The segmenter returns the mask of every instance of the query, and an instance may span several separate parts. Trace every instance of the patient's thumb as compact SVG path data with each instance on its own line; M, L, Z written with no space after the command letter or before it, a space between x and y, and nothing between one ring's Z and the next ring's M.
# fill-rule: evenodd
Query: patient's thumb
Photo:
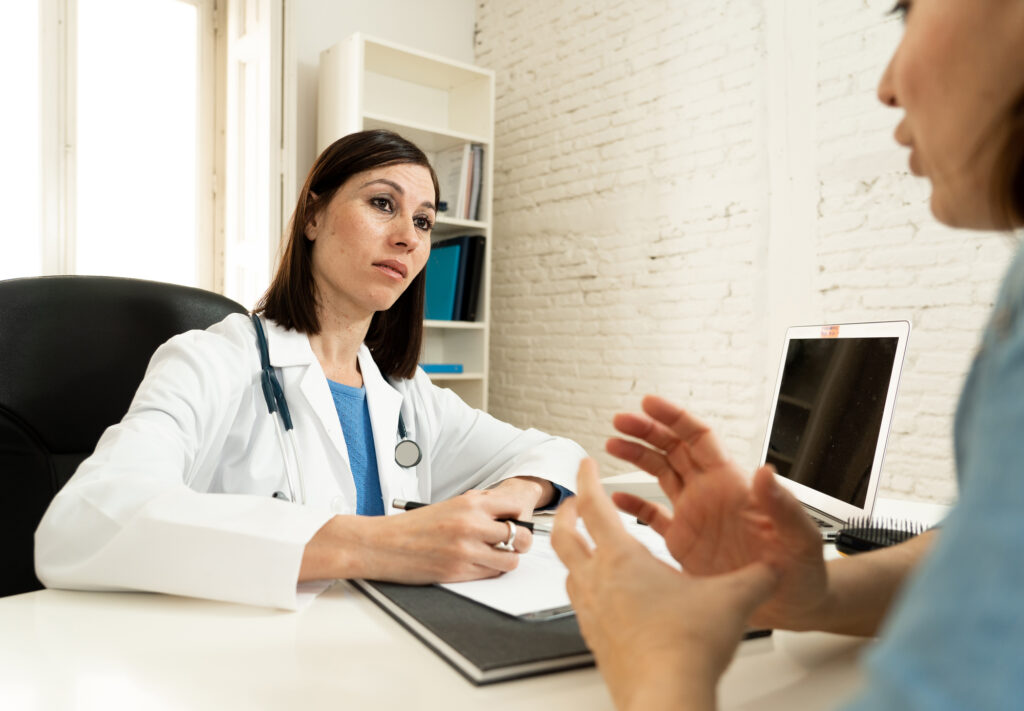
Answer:
M784 487L776 480L774 470L770 465L765 465L755 472L753 484L755 498L776 524L784 531L789 532L802 530L814 525L797 499Z
M778 582L778 575L772 567L763 562L756 562L728 574L732 579L736 604L748 615L772 594Z

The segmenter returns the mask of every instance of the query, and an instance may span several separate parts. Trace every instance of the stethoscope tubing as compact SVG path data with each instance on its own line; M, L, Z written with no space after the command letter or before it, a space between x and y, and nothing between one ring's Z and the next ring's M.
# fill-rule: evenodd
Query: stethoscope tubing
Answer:
M294 426L282 387L269 361L269 346L259 314L253 313L250 317L255 329L260 357L261 372L260 376L261 386L269 412L275 424L275 431L284 462L286 480L291 501L306 504L306 496L304 475L298 460L297 451L294 435ZM409 437L400 409L398 419L399 440L395 448L395 461L400 467L408 469L417 466L422 458L422 451L417 443ZM297 493L293 482L297 482L299 488ZM280 492L274 492L275 498L279 498ZM298 475L293 477L293 469Z

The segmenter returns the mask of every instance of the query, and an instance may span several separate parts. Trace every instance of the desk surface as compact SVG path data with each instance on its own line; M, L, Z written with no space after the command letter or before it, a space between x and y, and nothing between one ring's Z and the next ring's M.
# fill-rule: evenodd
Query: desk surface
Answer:
M0 710L119 709L320 709L424 709L508 711L529 708L608 710L614 709L597 671L589 668L476 688L348 583L338 582L300 613L141 593L91 593L48 590L0 599ZM744 642L718 688L721 709L802 710L831 709L853 694L861 681L857 660L863 640L826 634L776 632L772 637ZM879 513L932 523L946 507L880 500ZM605 483L645 481L628 474Z
M497 710L543 708L603 710L614 708L596 670L591 668L476 688L347 583L338 582L301 613L292 613L184 598L138 593L94 593L47 590L0 599L0 708L5 709L290 709L297 708ZM727 709L826 709L853 692L860 679L855 660L861 641L832 635L776 633L773 637L745 642L720 687L721 707Z

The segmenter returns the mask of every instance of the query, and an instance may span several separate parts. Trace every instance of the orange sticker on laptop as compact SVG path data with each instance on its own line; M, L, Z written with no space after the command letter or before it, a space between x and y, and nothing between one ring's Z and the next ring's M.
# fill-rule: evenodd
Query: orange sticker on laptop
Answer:
M826 338L833 338L838 337L840 327L837 325L832 325L828 326L821 326L821 337Z

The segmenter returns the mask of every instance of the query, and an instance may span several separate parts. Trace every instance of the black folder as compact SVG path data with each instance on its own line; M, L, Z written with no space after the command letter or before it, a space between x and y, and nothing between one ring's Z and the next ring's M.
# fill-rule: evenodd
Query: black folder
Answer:
M575 615L546 621L526 621L497 611L438 586L410 586L372 581L353 580L355 586L444 659L473 684L482 685L592 665L594 661L580 634Z
M476 321L479 309L481 286L483 280L485 243L485 236L469 236L464 248L466 252L465 261L465 279L460 312L456 319L466 321Z

